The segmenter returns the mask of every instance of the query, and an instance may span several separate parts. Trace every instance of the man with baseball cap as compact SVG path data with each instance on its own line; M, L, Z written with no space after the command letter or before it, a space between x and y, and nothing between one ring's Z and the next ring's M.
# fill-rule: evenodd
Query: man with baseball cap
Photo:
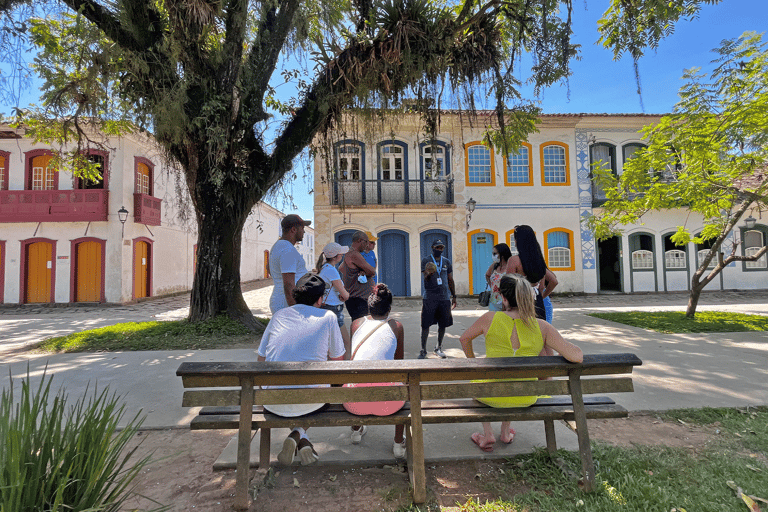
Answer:
M455 288L452 273L451 261L441 255L446 247L442 240L438 239L431 244L432 254L421 261L421 267L424 277L424 293L421 317L421 351L418 358L422 359L427 357L426 345L429 334L429 330L432 325L438 324L438 338L434 353L441 358L447 357L441 348L446 328L454 324L451 311L457 306Z
M282 309L274 313L262 336L258 351L258 361L311 361L344 360L345 349L336 316L333 312L321 309L326 289L326 283L318 274L308 273L301 276L292 291L294 305ZM318 456L306 433L307 427L297 418L291 433L284 441L282 450L278 455L278 461L284 465L291 465L298 455L303 465L312 464L318 460ZM322 409L326 404L317 404L265 404L264 408L274 414L285 417L299 417Z
M362 251L362 255L365 260L376 270L377 264L377 260L375 252L375 248L376 242L379 239L373 235L370 231L365 231L369 242L367 248ZM376 273L373 277L374 284L378 283L378 282Z
M269 269L274 285L272 294L270 298L270 309L273 314L281 309L295 304L292 292L298 279L305 275L307 271L304 260L294 245L303 240L305 227L310 225L312 221L306 221L296 214L289 214L281 220L282 236L272 247L269 254Z
M368 315L368 305L367 301L373 289L373 276L377 271L364 259L361 253L367 247L369 242L368 235L363 231L356 231L352 236L352 243L339 268L343 283L350 296L345 303L348 312L352 321Z

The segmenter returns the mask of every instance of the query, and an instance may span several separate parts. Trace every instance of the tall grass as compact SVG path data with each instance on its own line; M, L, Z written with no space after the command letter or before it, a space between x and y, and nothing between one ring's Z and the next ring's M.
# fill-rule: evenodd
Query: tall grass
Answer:
M144 420L137 415L121 431L117 427L126 410L115 394L109 394L109 390L87 389L85 395L69 407L63 387L53 396L51 392L52 378L44 374L38 386L33 388L28 374L21 382L20 395L16 401L13 378L0 397L0 512L57 512L61 511L102 512L118 511L123 502L131 495L131 483L149 461L149 456L133 461L135 449L122 453Z

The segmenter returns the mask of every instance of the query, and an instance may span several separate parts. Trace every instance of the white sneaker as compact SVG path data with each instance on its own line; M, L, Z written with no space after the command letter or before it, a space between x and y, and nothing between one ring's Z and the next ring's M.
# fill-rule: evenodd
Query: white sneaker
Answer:
M406 444L405 439L401 443L395 442L393 444L393 453L396 459L406 459Z
M356 430L352 429L351 438L352 445L353 444L358 444L360 443L363 436L366 432L368 428L364 425L358 430Z
M435 350L434 348L434 353L439 357L444 359L445 358L447 357L445 353L443 351L441 347L442 346L436 346Z

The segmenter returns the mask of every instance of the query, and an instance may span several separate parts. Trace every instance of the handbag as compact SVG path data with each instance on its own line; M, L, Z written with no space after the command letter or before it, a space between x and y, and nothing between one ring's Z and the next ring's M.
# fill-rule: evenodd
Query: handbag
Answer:
M485 291L484 291L479 294L478 301L479 305L486 307L489 305L491 293L487 286Z

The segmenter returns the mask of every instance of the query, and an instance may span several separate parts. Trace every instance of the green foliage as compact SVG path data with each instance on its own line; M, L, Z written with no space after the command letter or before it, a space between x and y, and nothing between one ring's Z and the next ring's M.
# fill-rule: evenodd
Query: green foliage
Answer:
M590 316L664 333L688 333L768 331L768 316L714 311L701 311L694 317L688 317L682 312L664 312L630 311L628 312L602 313L591 313Z
M747 407L743 408L714 408L706 407L699 409L678 409L665 411L661 416L666 419L706 426L716 426L728 436L729 441L741 446L745 450L768 453L768 406Z
M43 376L36 388L32 386L29 375L22 380L20 396L16 399L13 379L3 390L0 399L0 512L74 511L118 511L131 493L132 482L149 461L149 457L132 460L135 449L127 450L127 446L136 433L142 422L138 415L129 421L123 429L117 429L125 411L118 398L107 390L88 392L72 405L68 405L67 396L62 388L54 397L51 393L52 377Z
M79 332L63 336L49 338L41 342L35 349L47 352L80 352L84 351L151 350L205 349L221 347L239 343L256 343L254 336L244 325L226 316L218 316L204 322L192 323L185 320L177 321L128 322ZM257 318L265 326L269 319Z

